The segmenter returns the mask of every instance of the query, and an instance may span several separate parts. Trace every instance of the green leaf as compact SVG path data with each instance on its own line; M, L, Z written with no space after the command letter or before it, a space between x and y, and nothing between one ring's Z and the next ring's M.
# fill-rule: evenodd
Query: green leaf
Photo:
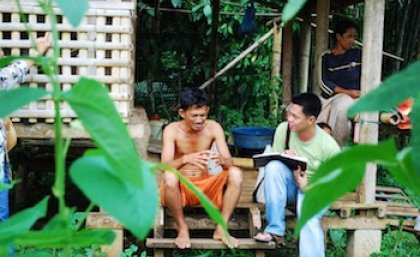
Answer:
M182 0L171 0L171 2L173 6L173 7L177 8L181 7L182 3Z
M37 100L47 95L49 93L43 89L38 88L21 87L9 90L4 90L0 91L0 118L4 117L23 106L28 104L33 101Z
M348 114L351 117L360 112L368 112L384 110L388 110L396 106L406 99L413 96L417 96L420 91L419 83L420 79L420 61L416 61L401 72L396 73L385 80L382 85L361 98L349 109Z
M45 197L43 200L33 207L24 210L14 215L10 218L5 221L0 223L0 245L8 245L15 238L19 236L29 230L38 219L44 217L46 213L47 209L47 205L49 197Z
M369 162L376 162L393 167L397 167L397 162L396 158L397 150L393 141L389 140L376 145L360 145L350 148L345 149L320 165L312 178L311 184L305 194L299 219L295 231L296 235L309 219L343 195L348 192L354 190L360 183L363 178L365 169L365 164Z
M412 147L407 147L400 151L397 156L397 160L399 161L399 165L396 167L390 167L389 172L396 178L398 182L407 187L415 192L420 196L420 175L416 174L415 169L413 165L414 151Z
M212 9L210 5L206 5L203 9L203 14L207 17L211 17L212 13Z
M8 190L14 187L14 185L20 182L20 180L14 180L10 183L6 184L2 182L0 182L0 192L4 190Z
M414 160L418 160L413 163L417 176L417 178L420 178L420 160L420 147L420 94L420 90L417 94L417 98L415 98L411 113L410 114L410 120L412 123L411 140L410 144L412 148L413 161ZM419 186L417 189L420 189L420 184Z
M0 59L0 68L6 67L7 66L15 60L19 59L19 57L13 56L6 56L1 58Z
M54 257L54 256L46 251L38 251L36 252L26 253L17 255L17 257Z
M293 18L295 17L298 12L299 12L306 2L306 0L288 0L288 1L283 9L282 16L282 20L284 24L285 24Z
M129 136L127 128L122 122L113 102L110 98L107 90L104 85L97 81L85 78L81 78L77 84L73 86L72 90L66 92L62 95L64 100L68 101L71 106L81 120L83 125L97 145L106 155L112 167L112 171L115 176L119 177L136 186L141 187L143 183L143 174L140 170L140 162L138 153L133 141Z
M155 179L151 172L152 166L145 162L142 162L141 167L138 168L143 175L144 181L144 187L140 188L136 187L124 180L119 179L112 170L111 166L105 157L98 151L90 151L87 154L73 163L70 169L70 176L75 183L92 201L100 206L109 214L117 219L136 236L140 238L144 238L153 224L158 204L157 187Z
M163 170L172 172L176 174L181 183L185 185L187 189L191 191L198 199L205 210L209 215L211 219L221 226L226 232L227 230L227 226L218 208L208 199L206 195L201 191L189 180L172 167L168 165L162 164L158 164L157 168L160 170Z
M192 11L193 13L198 11L199 9L204 7L206 4L205 2L202 2L198 4L193 6L192 9Z
M78 27L80 23L87 11L89 7L88 2L87 0L74 0L70 1L66 0L56 0L57 3L63 13L64 16L69 20L70 24L74 27Z
M85 229L87 230L75 231L62 230L46 231L30 231L17 238L14 242L19 245L32 247L31 246L39 248L62 248L67 246L74 247L87 247L93 245L93 244L98 245L110 244L114 241L115 237L115 233L113 231L104 229Z

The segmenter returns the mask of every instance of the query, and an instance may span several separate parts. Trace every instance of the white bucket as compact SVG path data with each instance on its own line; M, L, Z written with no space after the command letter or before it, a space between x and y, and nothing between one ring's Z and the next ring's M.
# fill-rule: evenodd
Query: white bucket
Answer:
M151 133L151 139L160 140L162 139L162 133L164 122L165 121L159 120L152 120L150 121Z

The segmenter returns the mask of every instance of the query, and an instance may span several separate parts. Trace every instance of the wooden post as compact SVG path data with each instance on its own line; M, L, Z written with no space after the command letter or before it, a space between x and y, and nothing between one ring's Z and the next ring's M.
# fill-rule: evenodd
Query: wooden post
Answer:
M302 26L300 41L301 45L300 46L301 49L299 79L299 91L300 93L309 91L308 90L308 84L310 56L311 44L311 32L310 13L309 13L305 15L305 17Z
M362 61L361 92L362 96L374 89L378 87L381 81L384 18L384 0L365 0L364 34L364 43ZM370 256L371 253L380 249L381 239L381 230L357 230L350 233L347 251L347 257L366 256ZM376 144L378 140L378 113L362 113L360 118L361 122L360 129L360 143ZM359 189L360 202L366 204L371 204L375 202L376 176L376 165L369 163L366 167L366 172L365 177Z
M380 252L381 238L381 230L357 230L349 233L348 246L346 250L346 257L370 257L372 252Z
M384 0L367 0L365 6L364 31L364 43L362 61L361 92L362 96L379 86L381 81L382 63L383 34L384 20ZM360 131L360 142L374 144L378 142L378 113L362 113L360 118L361 122ZM376 177L376 165L368 164L366 170L366 175L361 187L362 187L361 202L369 204L374 203L375 199Z
M279 98L277 92L279 87L279 83L278 79L280 76L281 51L282 41L282 36L281 34L282 30L280 26L279 27L275 21L274 24L274 29L273 27L274 32L273 37L272 52L271 75L271 91L269 99L270 112L277 120Z
M312 92L319 95L321 92L319 85L318 76L320 60L319 59L323 52L327 50L328 46L328 39L329 33L328 35L329 22L330 0L318 0L316 9L317 13L317 17L316 21L317 25L316 34L316 45L314 63L313 77L313 81L312 86L313 84Z
M283 57L282 67L283 79L283 88L282 107L284 107L291 102L292 94L292 77L293 55L293 33L292 22L290 21L285 27L283 31L284 35L283 36L284 39L283 44L283 51L282 49Z

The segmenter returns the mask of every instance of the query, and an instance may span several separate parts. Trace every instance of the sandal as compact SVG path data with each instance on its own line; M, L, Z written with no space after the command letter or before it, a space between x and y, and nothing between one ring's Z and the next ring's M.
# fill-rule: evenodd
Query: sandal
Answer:
M285 241L283 236L278 236L270 233L264 232L258 232L253 238L257 241L266 243L273 242L278 246L283 246L285 245Z

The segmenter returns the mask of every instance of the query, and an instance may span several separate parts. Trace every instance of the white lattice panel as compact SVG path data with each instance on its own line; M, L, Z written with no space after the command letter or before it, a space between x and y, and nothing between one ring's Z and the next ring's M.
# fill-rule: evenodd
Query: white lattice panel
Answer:
M106 1L89 1L90 8L79 27L73 28L57 7L55 11L58 22L60 52L58 77L62 90L68 90L82 76L93 78L105 84L122 118L127 120L133 105L134 67L134 37L133 20L135 16L135 7L136 1L132 0L128 1L104 0ZM0 0L0 46L4 51L6 55L28 55L33 51L30 47L31 43L25 25L21 19L15 1L7 0ZM38 122L42 119L50 123L54 115L53 103L49 97L36 102L32 103L13 114L14 120L27 119L31 122ZM36 1L24 0L22 4L23 11L35 36L41 36L47 31L51 30L50 22L37 5ZM25 85L32 87L52 89L46 77L36 66L31 69L31 78ZM75 112L66 104L62 104L61 114L65 122L75 117Z

